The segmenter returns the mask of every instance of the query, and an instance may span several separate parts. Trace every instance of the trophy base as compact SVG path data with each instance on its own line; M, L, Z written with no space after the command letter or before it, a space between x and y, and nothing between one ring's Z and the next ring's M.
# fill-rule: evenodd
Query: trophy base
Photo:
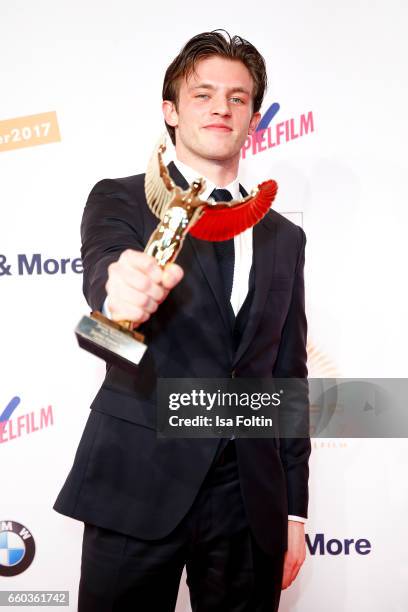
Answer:
M93 311L90 316L83 316L76 327L75 332L79 346L85 350L101 358L107 362L128 370L134 371L142 358L147 347L144 343L144 336L137 332L129 330L123 327L118 323L107 318L98 311Z

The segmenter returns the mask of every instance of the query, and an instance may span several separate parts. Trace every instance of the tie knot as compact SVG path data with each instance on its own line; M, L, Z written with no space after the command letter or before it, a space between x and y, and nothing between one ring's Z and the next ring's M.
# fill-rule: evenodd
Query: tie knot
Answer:
M211 193L210 195L214 200L216 202L230 201L233 199L231 194L228 190L224 189L214 189Z

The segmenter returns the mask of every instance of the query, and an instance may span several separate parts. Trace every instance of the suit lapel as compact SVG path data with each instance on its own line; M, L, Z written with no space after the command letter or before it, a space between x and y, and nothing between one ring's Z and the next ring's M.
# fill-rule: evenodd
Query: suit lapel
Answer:
M265 305L272 278L271 272L275 256L275 225L269 213L253 228L253 244L254 292L252 302L249 309L249 313L245 328L235 354L233 368L238 363L253 339ZM208 241L195 239L187 235L185 239L183 250L192 250L197 259L203 275L209 286L218 305L221 317L226 328L232 331L221 275L213 244ZM188 183L172 161L168 166L170 175L177 185L184 189L188 189ZM241 193L244 198L247 194L244 188L240 186Z
M202 272L211 290L219 308L221 317L225 326L230 329L231 327L228 312L225 301L225 293L223 288L221 275L214 247L212 243L208 241L195 239L187 235L185 239L183 249L191 249L197 259ZM169 173L174 182L183 189L187 189L189 185L184 177L179 171L172 161L168 166Z
M184 177L180 172L172 160L168 165L168 170L171 177L177 185L183 189L184 190L188 189L189 185L185 178Z
M235 354L233 365L235 367L249 346L255 334L262 314L264 309L266 300L271 283L273 266L275 258L275 248L276 242L274 239L276 227L268 212L263 220L256 225L253 230L253 255L254 277L254 292L252 302L250 306L247 322Z

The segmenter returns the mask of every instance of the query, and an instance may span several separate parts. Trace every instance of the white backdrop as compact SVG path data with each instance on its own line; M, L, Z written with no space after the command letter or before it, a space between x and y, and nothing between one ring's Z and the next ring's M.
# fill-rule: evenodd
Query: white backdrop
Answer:
M292 129L299 132L300 116L313 113L313 130L255 154L249 149L242 163L247 188L266 178L276 178L280 188L275 208L303 225L307 235L306 285L311 376L407 377L407 346L405 262L407 215L407 4L395 0L379 1L268 2L253 5L241 1L165 4L154 1L141 5L130 0L0 0L0 186L1 385L0 414L9 406L9 419L0 430L1 494L0 521L21 522L31 533L37 546L33 563L24 572L9 578L2 575L0 557L0 589L69 589L72 610L76 610L82 524L57 514L51 507L72 463L74 453L88 415L88 407L103 378L103 363L77 348L72 328L88 309L82 297L79 261L65 271L46 261L79 258L79 223L89 189L102 178L142 173L162 125L160 106L163 71L187 39L198 32L223 27L252 41L266 57L270 84L263 108L265 112L275 102L281 107L270 123L272 141L278 124L293 119ZM282 595L281 611L406 611L408 598L406 440L315 440L311 459L310 516L306 526L310 548L299 579ZM319 541L369 540L369 554L359 554L353 547L336 555L320 548ZM177 612L189 611L187 587L180 588ZM30 275L24 263L37 254ZM329 551L339 552L340 543L328 543Z

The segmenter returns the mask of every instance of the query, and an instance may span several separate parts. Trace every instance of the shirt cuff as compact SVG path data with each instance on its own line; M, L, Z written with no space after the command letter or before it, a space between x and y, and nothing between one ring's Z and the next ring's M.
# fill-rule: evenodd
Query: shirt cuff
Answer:
M307 518L297 516L295 515L288 515L288 520L297 521L297 522L306 523Z
M106 297L102 307L102 314L109 319L112 319L112 316L107 304L107 302L108 298Z

